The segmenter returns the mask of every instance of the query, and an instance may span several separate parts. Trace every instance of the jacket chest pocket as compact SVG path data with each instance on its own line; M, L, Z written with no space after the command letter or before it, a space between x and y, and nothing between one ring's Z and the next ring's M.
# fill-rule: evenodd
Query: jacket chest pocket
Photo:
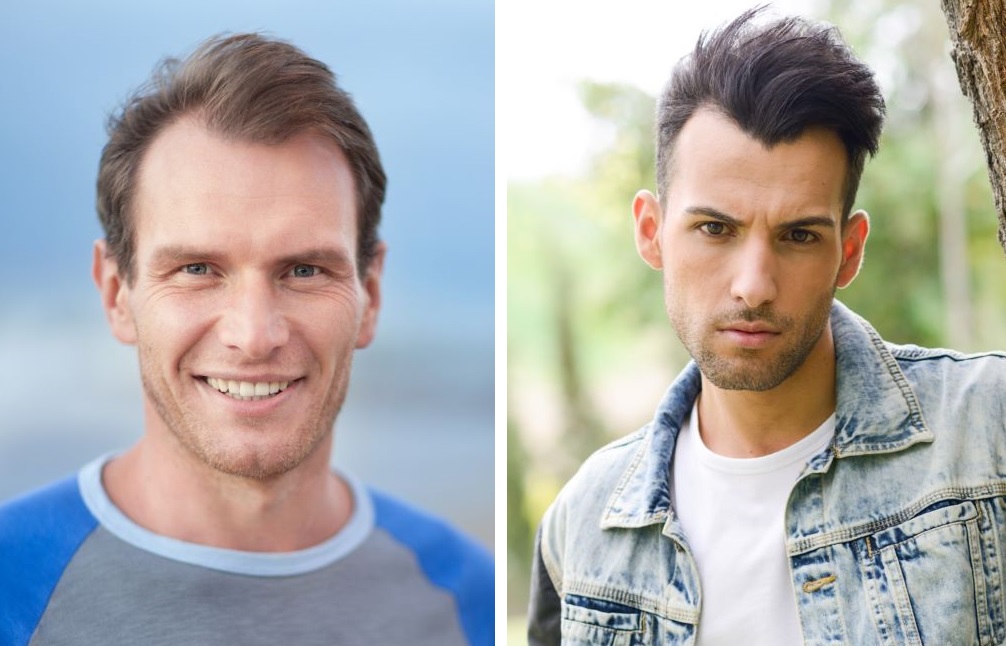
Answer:
M865 539L864 583L873 613L874 624L881 642L885 644L935 645L950 644L999 644L1005 638L1003 621L1002 536L995 536L999 524L982 515L982 506L989 501L941 502L903 523L876 533Z
M562 646L671 646L694 643L695 624L677 621L630 606L591 596L566 594L562 601L561 618Z
M563 646L630 646L644 643L644 617L640 610L621 604L594 598L568 594L562 601L561 626Z

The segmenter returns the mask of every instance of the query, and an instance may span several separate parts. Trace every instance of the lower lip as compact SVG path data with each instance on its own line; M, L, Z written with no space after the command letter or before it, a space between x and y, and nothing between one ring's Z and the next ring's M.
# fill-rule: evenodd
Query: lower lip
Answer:
M300 380L293 381L282 391L268 398L257 400L240 400L223 393L209 385L205 380L198 379L209 392L209 395L229 406L232 411L243 416L258 416L270 414L278 407L284 403L299 386Z
M748 332L732 329L722 330L719 332L726 336L732 343L745 348L760 348L765 346L772 342L778 335L778 333L770 332Z

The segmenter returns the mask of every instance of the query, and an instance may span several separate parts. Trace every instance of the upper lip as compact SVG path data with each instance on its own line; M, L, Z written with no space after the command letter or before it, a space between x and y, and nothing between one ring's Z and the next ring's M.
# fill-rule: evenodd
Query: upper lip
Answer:
M738 331L746 333L778 333L778 330L773 326L763 322L752 322L740 321L742 322L731 323L724 326L720 329L727 330Z
M299 377L285 376L281 376L273 374L245 375L246 376L227 375L220 373L204 373L199 376L203 378L214 378L220 380L240 382L262 383L283 382L291 382L296 381Z

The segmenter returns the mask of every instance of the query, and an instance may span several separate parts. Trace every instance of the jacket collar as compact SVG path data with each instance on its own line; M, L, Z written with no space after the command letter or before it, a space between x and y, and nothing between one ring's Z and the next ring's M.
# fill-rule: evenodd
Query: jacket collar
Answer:
M917 398L887 345L869 324L838 301L833 301L831 323L836 352L837 390L836 433L829 450L812 459L808 467L811 472L826 472L834 458L899 451L920 442L930 442L934 439L923 418ZM671 458L679 431L690 413L701 388L701 374L694 362L689 362L668 390L658 407L654 418L645 429L640 445L609 499L601 518L601 528L635 528L666 521L671 507L670 476Z

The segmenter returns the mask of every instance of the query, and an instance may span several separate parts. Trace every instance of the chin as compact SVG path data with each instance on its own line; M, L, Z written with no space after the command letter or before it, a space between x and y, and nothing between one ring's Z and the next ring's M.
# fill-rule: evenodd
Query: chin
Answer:
M330 431L314 425L309 430L301 429L299 433L278 432L274 435L264 429L249 434L246 428L232 433L215 434L193 433L174 433L182 445L199 461L216 471L227 475L256 480L271 480L292 471L310 459L324 444L324 440Z
M277 478L294 470L328 447L338 406L308 410L294 420L289 417L255 419L239 421L228 415L213 415L211 411L187 409L177 405L174 400L150 395L148 399L159 421L158 426L166 430L192 459L221 474L261 481ZM327 469L329 459L327 454L321 461ZM341 398L331 402L341 405Z
M286 448L277 450L253 450L248 448L223 452L197 452L197 458L215 470L227 475L256 480L271 480L292 471L305 461L311 452L303 450L297 451Z

